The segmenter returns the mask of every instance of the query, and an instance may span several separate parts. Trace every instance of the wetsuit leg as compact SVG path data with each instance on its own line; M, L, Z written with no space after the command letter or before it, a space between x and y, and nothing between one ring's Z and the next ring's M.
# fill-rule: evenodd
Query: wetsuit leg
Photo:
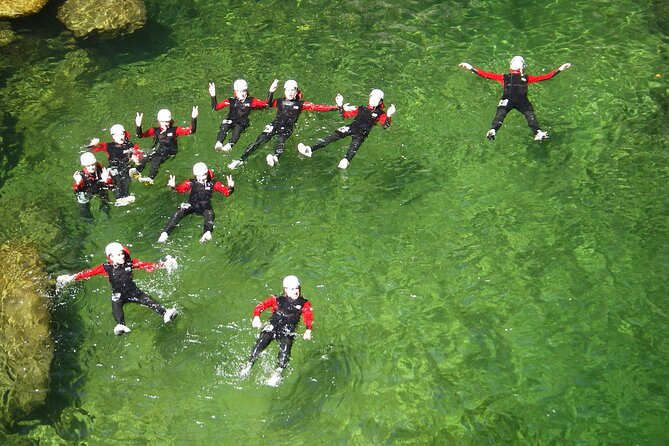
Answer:
M286 133L282 132L278 135L274 153L277 157L278 158L280 158L284 151L285 141L289 138L292 133L292 129L290 132Z
M217 136L217 141L222 143L225 138L231 127L231 124L227 122L223 122L220 127Z
M187 215L193 212L192 208L185 209L179 208L171 218L166 225L162 231L165 232L169 235L180 221Z
M91 220L94 218L90 207L90 201L89 201L85 203L79 203L80 215L84 218Z
M335 141L345 137L347 134L338 130L323 138L319 139L315 144L311 146L312 152L320 149Z
M232 129L232 133L229 142L232 145L236 144L240 137L243 131L245 130L246 126L241 125L237 124L239 125L234 125Z
M112 176L115 186L113 190L114 195L115 199L124 198L129 195L129 187L131 180L128 172L130 168L125 168L127 169L119 170L117 174Z
M255 345L252 351L248 361L250 364L254 364L260 354L269 344L272 340L274 336L273 336L272 332L268 331L262 331L259 336Z
M272 130L269 132L265 132L261 133L256 140L247 147L243 153L240 158L241 161L246 161L252 153L256 150L263 144L270 140L275 134Z
M356 154L359 148L363 142L366 138L366 134L365 136L356 135L352 135L352 140L349 146L349 148L345 156L346 159L350 162Z
M125 325L124 313L123 309L124 301L123 297L119 293L114 293L111 297L112 313L115 320L118 324Z
M170 155L159 152L155 152L151 157L150 166L150 172L148 176L153 180L157 176L160 165L169 158Z
M154 300L149 297L146 293L142 292L136 296L128 297L124 299L126 302L135 303L145 306L151 309L155 312L162 316L165 314L166 310L164 307Z
M284 369L287 365L290 359L291 352L294 339L292 336L288 336L284 337L281 337L277 339L279 346L278 361L280 369Z
M106 214L109 214L109 212L111 208L109 198L108 191L105 187L105 189L101 189L98 193L101 202L100 203L100 210Z
M207 209L202 212L202 214L204 218L204 232L213 232L214 224L215 213L214 213L213 209Z
M512 109L507 106L501 106L497 108L496 114L491 124L491 129L498 130L502 125L506 115Z
M532 130L535 135L540 129L539 124L534 112L532 104L528 101L521 106L517 107L520 112L523 113L527 121L528 125Z

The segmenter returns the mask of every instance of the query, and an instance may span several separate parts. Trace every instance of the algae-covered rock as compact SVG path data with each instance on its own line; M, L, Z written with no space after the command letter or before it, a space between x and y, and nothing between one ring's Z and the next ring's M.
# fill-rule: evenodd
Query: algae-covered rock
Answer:
M47 290L50 284L35 246L24 242L6 242L0 244L0 256L3 260L3 266L0 270L0 347L0 424L10 426L28 414L44 401L49 385L49 370L54 351L54 345L49 332L50 316L47 295Z
M101 2L97 0L67 0L60 7L56 17L77 37L83 37L93 34L98 34L102 37L117 37L131 33L143 27L146 22L146 8L142 0L108 0Z
M0 17L9 18L15 18L27 16L39 12L50 0L0 0Z

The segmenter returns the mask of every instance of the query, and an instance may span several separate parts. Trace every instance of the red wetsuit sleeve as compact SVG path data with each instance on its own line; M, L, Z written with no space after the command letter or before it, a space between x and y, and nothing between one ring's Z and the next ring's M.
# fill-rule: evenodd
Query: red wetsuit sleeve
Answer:
M276 296L272 295L256 306L253 313L253 316L260 316L260 315L264 310L268 308L272 308L272 312L276 311L277 305Z
M222 194L227 197L233 192L234 188L228 187L230 186L224 185L218 181L216 181L214 185L214 190Z
M105 142L101 142L103 143L98 143L98 144L90 148L90 152L92 153L103 152L101 151L107 152L107 143Z
M561 72L557 69L555 69L550 72L544 75L537 76L529 75L528 78L528 84L547 80L552 78Z
M481 70L477 68L472 68L471 72L472 71L476 74L482 77L496 81L503 85L503 81L504 79L503 74L488 72Z
M311 305L309 301L308 301L303 305L302 310L302 314L306 327L310 330L312 329L313 319L313 311Z
M161 264L156 262L143 262L137 259L132 259L132 265L133 269L142 269L148 271L148 272L152 272L161 267Z
M175 187L174 190L180 193L185 193L190 191L191 189L191 185L190 180L185 180L180 184Z
M93 276L102 274L106 275L103 264L94 267L80 272L74 275L74 280L77 281L87 279Z
M267 105L267 100L260 100L254 97L253 99L252 97L251 107L254 108L265 108Z
M342 115L345 119L353 118L353 117L357 116L359 109L360 108L356 107L355 110L348 111L344 111Z
M226 99L218 103L214 106L214 110L221 110L221 109L229 106L230 104L229 99Z
M340 109L336 106L334 106L322 104L316 104L309 102L304 101L303 105L302 110L310 111L325 112L330 111L334 111Z
M155 128L152 127L147 130L143 132L142 133L141 126L140 126L136 128L136 133L139 138L149 137L153 137L155 133Z
M193 124L187 128L180 127L176 127L176 135L181 136L189 135L196 132L193 131Z

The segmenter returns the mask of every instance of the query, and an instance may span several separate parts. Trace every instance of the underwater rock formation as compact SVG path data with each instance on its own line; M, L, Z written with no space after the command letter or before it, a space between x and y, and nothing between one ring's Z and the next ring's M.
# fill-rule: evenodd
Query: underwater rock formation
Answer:
M7 18L18 18L34 14L40 11L50 0L0 0L0 17Z
M102 4L97 0L68 0L58 9L57 18L77 37L83 37L93 34L106 38L118 37L132 32L143 27L146 22L146 8L142 0L108 0Z
M51 286L35 246L24 242L5 242L0 245L0 256L3 260L3 266L0 270L0 346L0 425L10 426L27 415L45 400L49 386L49 371L54 352L54 345L50 335L50 316L46 290Z

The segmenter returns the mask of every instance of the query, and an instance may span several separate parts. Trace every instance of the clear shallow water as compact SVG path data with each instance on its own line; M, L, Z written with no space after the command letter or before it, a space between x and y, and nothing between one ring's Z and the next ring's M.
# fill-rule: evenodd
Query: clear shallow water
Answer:
M148 261L175 254L182 265L176 275L137 273L138 284L162 302L179 307L180 317L169 327L143 307L126 306L131 335L112 337L107 282L97 277L56 297L54 335L60 349L53 367L53 389L44 410L13 432L0 435L7 444L267 444L278 441L300 444L659 444L667 442L667 268L667 14L655 2L525 3L520 11L516 2L263 2L248 4L205 1L186 6L179 2L147 3L153 21L138 35L114 43L74 42L48 21L4 52L2 101L4 114L3 154L19 154L6 159L2 199L51 199L54 209L73 207L69 181L82 145L118 121L131 128L135 111L144 111L147 126L158 109L166 106L184 123L193 104L201 106L197 135L180 139L180 154L161 169L161 185L168 172L186 178L194 161L206 161L221 177L228 162L272 120L273 112L257 112L232 155L220 155L211 148L223 113L210 111L206 82L216 81L220 100L235 77L247 78L253 95L263 98L271 79L297 78L307 100L330 104L338 91L354 104L363 103L370 88L382 88L399 110L390 130L375 129L345 173L335 168L349 142L335 143L308 160L296 156L296 142L310 142L341 125L337 114L303 114L278 168L264 166L265 146L235 176L237 190L230 199L215 198L217 225L212 244L199 245L201 219L186 218L165 247L154 244L162 227L182 198L162 187L133 185L135 207L114 209L112 218L87 226L68 220L81 248L71 269L102 263L102 250L111 239L128 242L135 256ZM285 380L277 390L263 385L274 364L276 348L272 345L246 382L235 377L255 340L249 317L256 301L276 291L286 273L298 274L316 310L313 342L297 341ZM530 73L542 73L569 61L574 67L549 82L531 86L530 96L551 140L535 144L522 117L511 113L494 144L483 139L499 96L499 86L456 68L462 59L491 71L502 71L516 52L525 55Z

